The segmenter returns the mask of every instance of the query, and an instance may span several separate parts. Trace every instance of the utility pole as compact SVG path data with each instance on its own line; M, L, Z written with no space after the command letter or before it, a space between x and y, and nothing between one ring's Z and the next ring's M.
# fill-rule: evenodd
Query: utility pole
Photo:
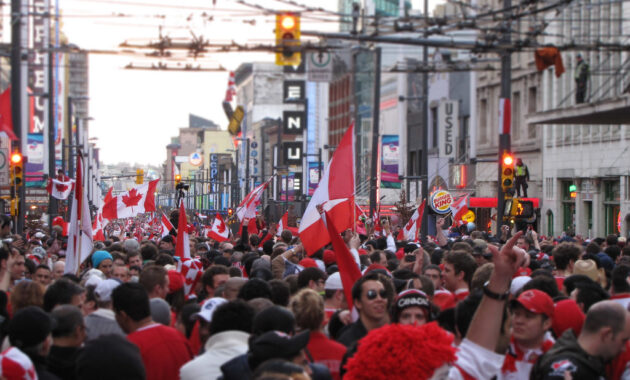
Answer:
M420 162L420 172L422 180L421 196L428 201L428 151L429 147L428 138L428 130L429 126L428 119L428 94L429 90L428 85L428 72L425 71L422 76L422 103L423 101L422 114L423 121L422 128L422 146ZM421 239L425 239L428 234L428 212L424 212L422 216L421 231ZM428 13L428 0L424 0L424 19L425 23L424 34L424 39L428 38L428 25L429 20ZM423 48L423 64L426 68L428 64L428 48L425 44Z
M14 133L19 141L12 141L12 151L19 150L25 159L21 148L24 137L22 133L22 88L21 84L22 68L22 50L21 45L22 41L22 4L21 0L11 0L11 24L12 28L11 43L11 109ZM24 205L25 197L25 185L23 182L11 195L12 198L18 197L18 211L16 227L16 233L21 234L24 228L24 223L25 209Z
M372 218L376 210L378 199L378 192L379 180L378 176L379 172L378 168L379 148L379 135L380 103L380 85L381 77L380 73L381 67L381 47L374 47L374 93L373 106L372 141L371 164L370 208L370 217Z
M50 181L56 177L55 168L56 168L55 161L56 157L55 152L55 106L56 88L54 79L54 62L55 55L53 52L52 45L49 41L48 66L48 154L48 169ZM58 206L57 199L50 195L49 196L49 204L48 208L49 220L49 227L52 231L52 221L58 213Z
M507 49L501 53L501 76L500 107L503 112L509 114L499 119L499 138L498 161L497 202L497 235L500 234L500 228L504 225L503 218L505 207L505 194L502 188L501 181L501 167L502 157L505 152L510 152L511 148L511 138L510 134L511 114L510 100L511 92L511 51ZM504 18L504 33L502 37L502 42L507 45L512 41L510 36L511 26L510 16L511 0L503 0ZM502 125L507 121L508 125Z

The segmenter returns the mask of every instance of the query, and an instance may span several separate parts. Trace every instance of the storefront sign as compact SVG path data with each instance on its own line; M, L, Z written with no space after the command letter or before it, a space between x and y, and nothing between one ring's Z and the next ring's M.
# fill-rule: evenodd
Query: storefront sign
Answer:
M444 215L450 212L450 207L453 201L451 194L447 191L443 190L439 190L431 194L430 199L430 206L434 212Z
M390 188L399 189L401 188L401 184L398 173L400 152L399 143L399 135L382 135L381 176L381 188Z
M440 157L451 158L455 158L457 153L457 142L459 125L458 120L459 116L458 109L459 101L447 100L441 102L438 109L439 150Z

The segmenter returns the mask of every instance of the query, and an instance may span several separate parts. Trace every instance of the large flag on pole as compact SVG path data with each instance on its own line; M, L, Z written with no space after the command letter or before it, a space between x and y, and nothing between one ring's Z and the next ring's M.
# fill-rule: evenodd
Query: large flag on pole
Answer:
M123 194L114 197L103 206L103 217L110 220L122 218L128 218L137 216L138 214L155 211L155 193L158 180L158 179L134 188Z
M256 217L256 208L260 203L260 199L264 191L267 187L273 177L272 176L265 182L257 186L248 194L246 196L236 209L236 214L238 218L241 222L246 218L252 219Z
M92 225L87 195L83 186L83 180L82 175L83 171L82 164L82 154L77 154L75 188L73 199L70 219L68 233L68 244L66 254L66 258L65 273L77 274L82 263L91 253L93 247L92 234Z
M421 228L422 221L426 202L424 199L420 206L416 210L408 222L399 232L398 236L398 240L418 240L418 234Z
M322 205L333 200L352 198L351 202L343 202L338 205L349 211L347 216L341 209L338 213L343 215L335 216L335 226L339 232L353 226L355 219L354 214L355 170L355 147L354 124L351 124L347 130L327 166L302 218L299 229L300 239L308 254L312 254L332 241L328 231L317 209L317 205ZM339 224L339 220L345 221Z
M186 213L183 198L180 203L180 209L178 221L178 232L176 246L176 256L178 256L182 259L191 259L190 249L189 238L187 230L187 220Z

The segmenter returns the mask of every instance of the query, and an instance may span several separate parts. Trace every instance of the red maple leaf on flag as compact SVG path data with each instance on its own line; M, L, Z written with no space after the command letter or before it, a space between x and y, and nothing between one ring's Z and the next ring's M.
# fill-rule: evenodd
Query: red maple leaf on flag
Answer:
M137 206L142 197L142 194L137 194L137 192L135 188L134 188L130 190L128 195L123 195L122 198L122 202L128 207Z
M223 221L219 220L219 223L217 227L217 231L221 234L225 231L225 225Z
M67 190L69 186L64 184L55 184L55 187L57 191L62 193L66 191Z

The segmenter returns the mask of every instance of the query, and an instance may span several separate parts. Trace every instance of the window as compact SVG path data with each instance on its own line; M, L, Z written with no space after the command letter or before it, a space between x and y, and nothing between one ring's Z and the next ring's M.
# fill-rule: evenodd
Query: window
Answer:
M537 88L535 87L530 87L528 93L528 113L531 114L536 112L537 110Z
M620 181L604 181L604 210L605 234L615 234L618 232L618 228L617 224L620 211Z
M512 102L511 129L514 140L520 140L520 127L521 109L521 105L520 92L514 92Z
M437 146L438 148L438 108L433 106L430 110L431 120L432 142L432 147L436 148Z
M548 209L547 214L547 235L550 236L554 236L554 216L552 211Z
M554 199L554 178L552 177L550 177L545 179L546 197L547 200L551 200Z
M481 99L480 101L479 124L478 128L479 132L479 143L485 143L488 141L487 126L487 118L488 108L487 99Z

